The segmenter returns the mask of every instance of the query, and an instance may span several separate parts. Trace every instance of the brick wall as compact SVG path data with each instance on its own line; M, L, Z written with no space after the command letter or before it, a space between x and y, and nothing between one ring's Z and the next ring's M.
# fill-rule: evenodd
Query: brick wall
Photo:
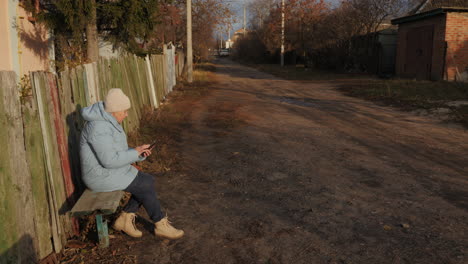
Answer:
M461 80L467 81L468 69L468 13L459 13L451 12L447 13L445 38L447 42L447 53L446 60L445 79L450 80Z
M406 23L399 24L397 48L396 69L396 74L401 77L414 78L414 76L405 75L405 69L407 46L407 33L413 29L428 26L434 26L432 53L432 64L430 74L430 78L433 80L441 80L444 75L444 69L445 61L444 63L445 45L445 25L446 17L444 13L439 15Z

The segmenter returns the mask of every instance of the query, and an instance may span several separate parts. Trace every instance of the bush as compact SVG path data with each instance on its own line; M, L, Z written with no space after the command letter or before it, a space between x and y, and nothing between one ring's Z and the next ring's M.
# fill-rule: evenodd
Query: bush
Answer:
M232 50L231 55L234 59L252 63L267 63L272 60L272 56L267 50L265 46L255 33L250 33L246 35L248 36L238 38L234 45Z

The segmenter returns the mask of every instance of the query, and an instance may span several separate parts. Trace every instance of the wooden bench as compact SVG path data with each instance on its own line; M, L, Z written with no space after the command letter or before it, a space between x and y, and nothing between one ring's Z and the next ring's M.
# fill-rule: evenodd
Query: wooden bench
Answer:
M124 194L124 191L102 192L94 192L88 189L83 193L78 201L71 210L71 214L74 216L83 216L92 214L96 212L96 222L97 230L99 241L99 245L104 248L109 246L109 241L107 221L103 219L103 215L113 214L116 210Z

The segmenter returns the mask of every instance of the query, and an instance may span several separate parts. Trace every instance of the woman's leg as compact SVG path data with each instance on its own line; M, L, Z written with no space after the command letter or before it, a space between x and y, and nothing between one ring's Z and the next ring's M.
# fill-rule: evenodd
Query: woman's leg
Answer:
M135 198L133 194L132 194L129 200L123 209L124 212L131 213L136 213L138 211L141 204Z
M132 194L131 198L123 210L126 212L135 212L138 210L140 203L145 208L150 218L155 222L157 222L163 218L164 216L161 210L160 205L155 188L155 183L154 178L152 175L139 171L136 177L133 181L124 191L128 192Z

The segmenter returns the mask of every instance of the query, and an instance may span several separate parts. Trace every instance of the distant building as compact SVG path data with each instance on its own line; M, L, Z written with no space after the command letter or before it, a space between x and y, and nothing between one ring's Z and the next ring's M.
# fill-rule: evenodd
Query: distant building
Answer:
M247 32L248 34L248 30L243 31L245 30L242 28L240 29L236 31L235 31L234 35L232 39L232 42L235 43L239 38L244 36Z
M53 61L55 56L54 52L53 37L45 27L35 22L25 10L21 6L18 1L12 0L0 1L0 35L2 39L0 43L0 70L11 71L15 71L18 76L22 76L32 71L54 71Z
M99 55L100 57L109 58L116 58L120 56L124 53L122 49L120 48L115 48L112 43L109 42L104 40L101 36L99 39L98 48L99 46Z
M396 74L402 77L433 80L447 80L452 81L457 80L464 81L468 80L468 8L444 7L392 20L392 24L399 25L398 34L396 68Z
M228 50L229 49L233 47L234 42L230 39L226 41L225 46Z

